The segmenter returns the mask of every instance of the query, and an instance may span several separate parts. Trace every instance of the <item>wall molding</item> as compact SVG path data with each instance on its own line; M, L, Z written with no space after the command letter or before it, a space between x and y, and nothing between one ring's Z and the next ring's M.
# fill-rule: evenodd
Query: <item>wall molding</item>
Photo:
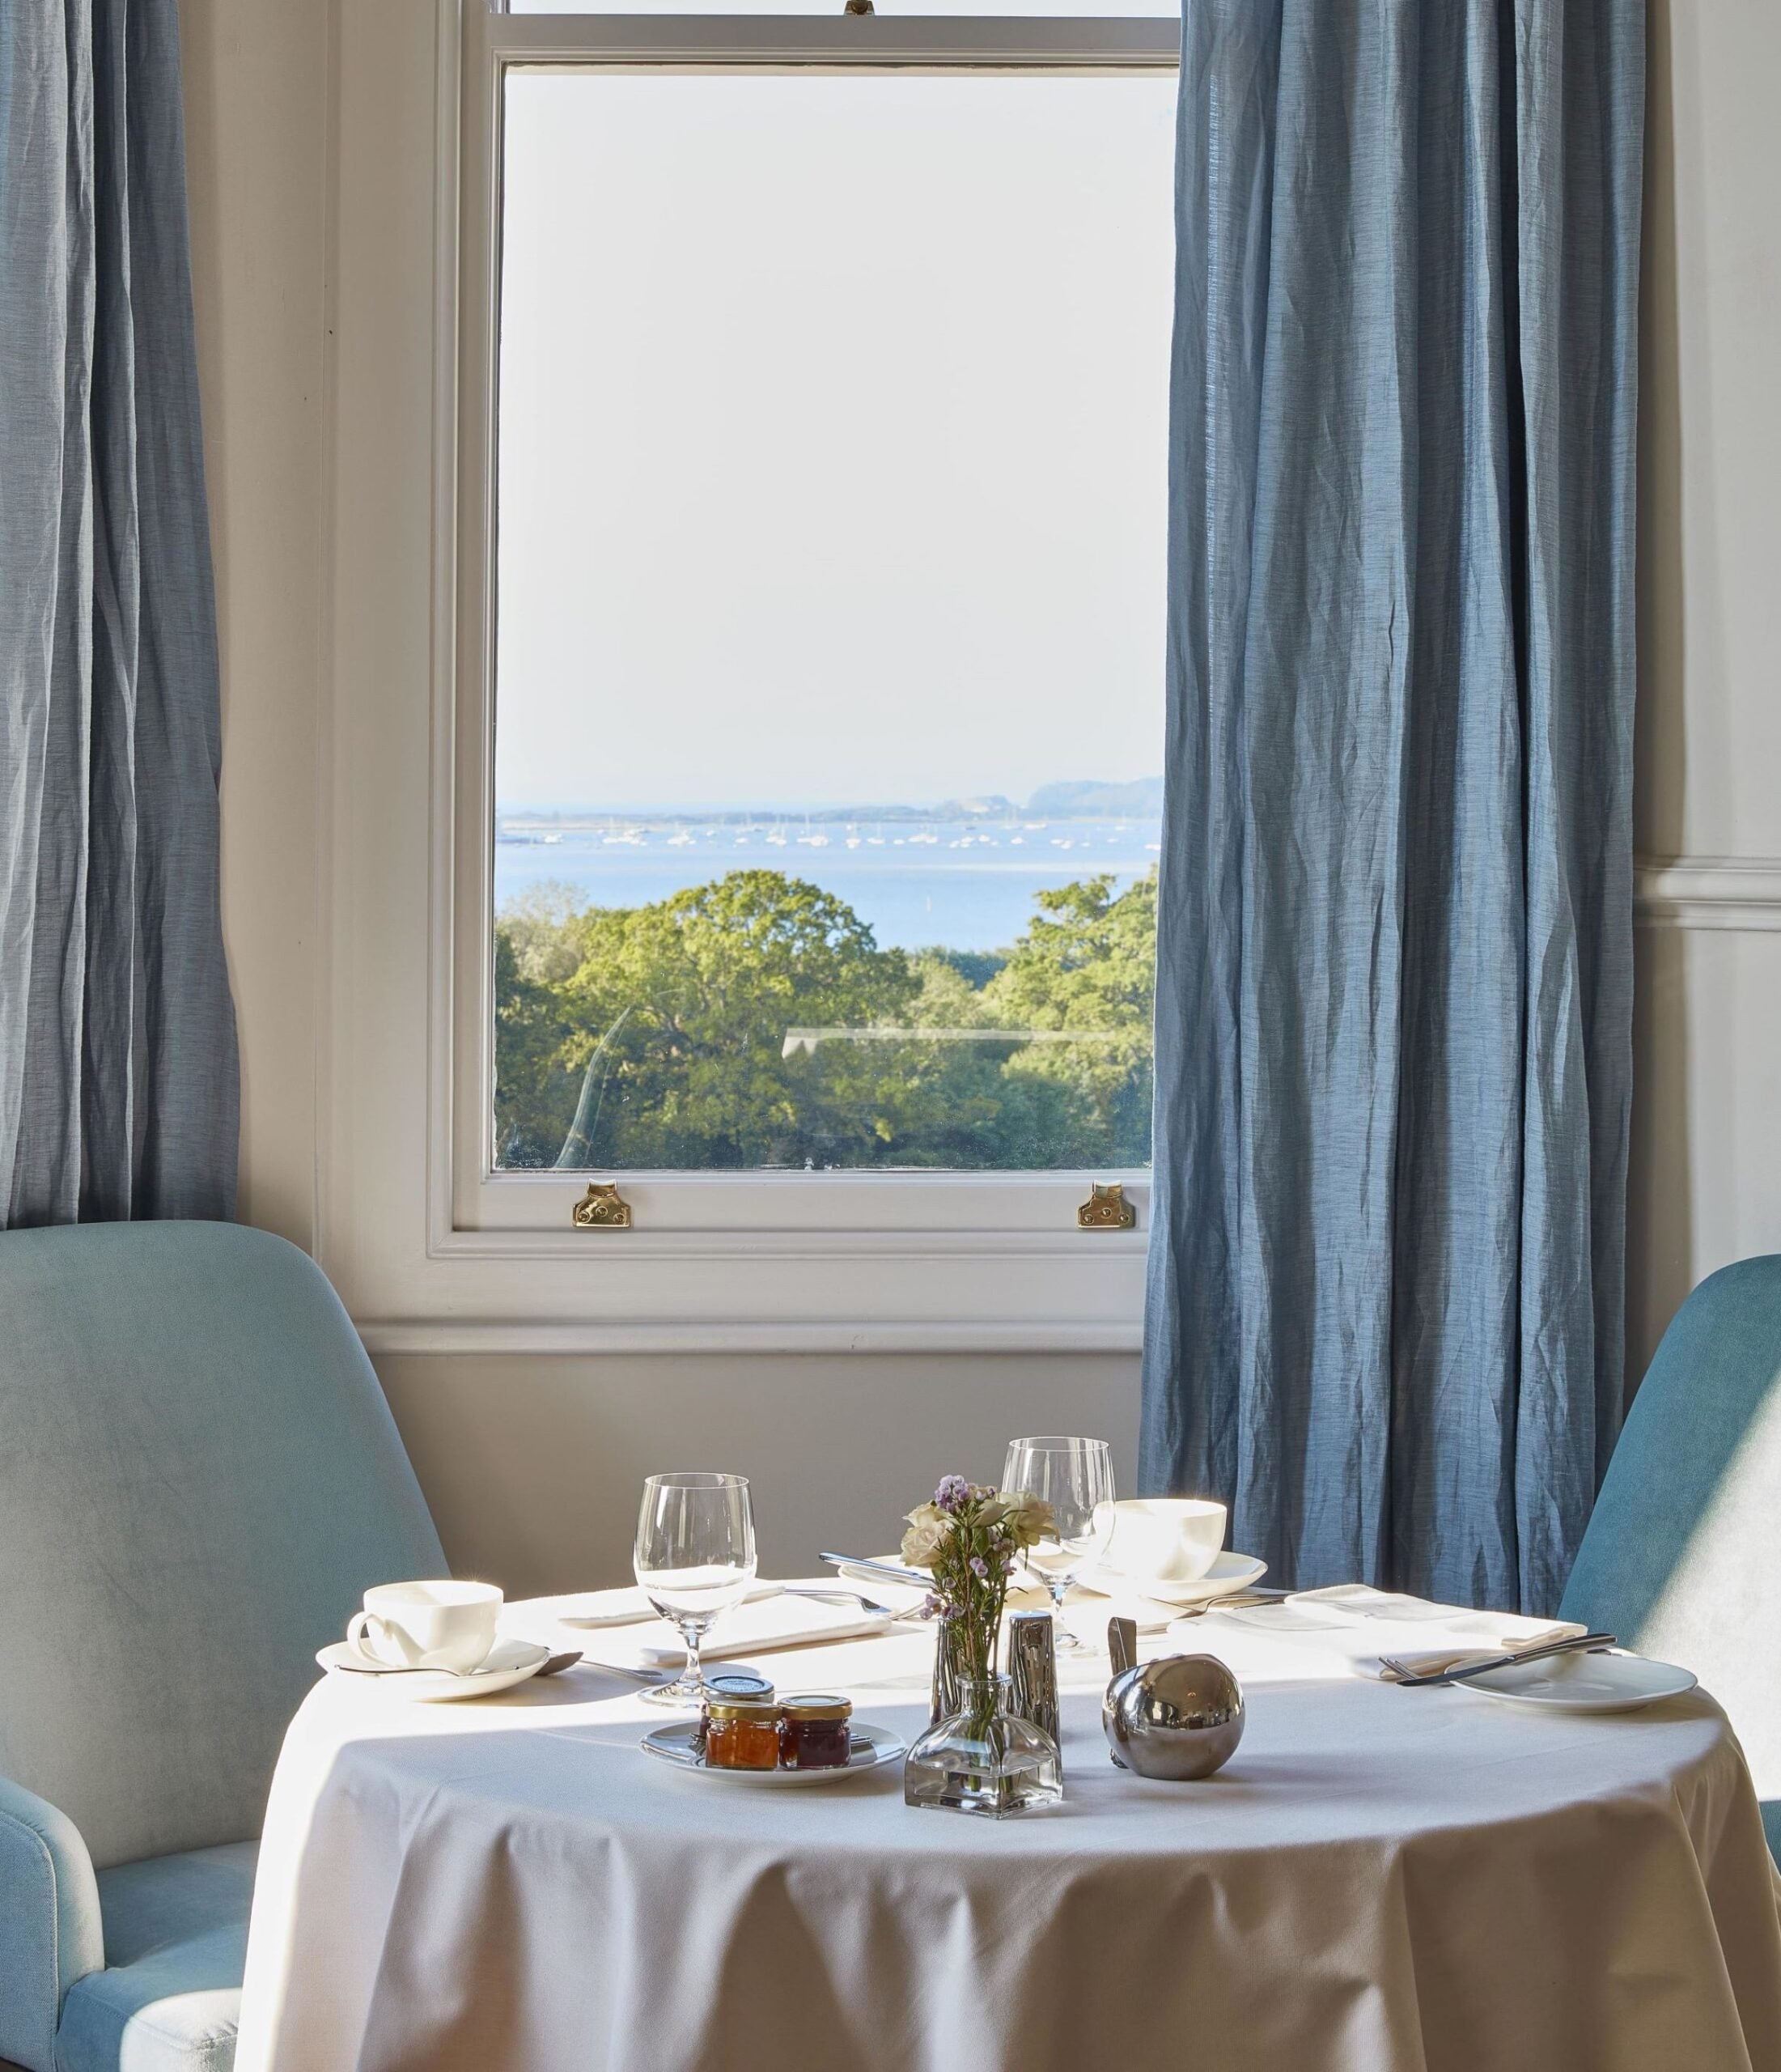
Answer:
M1781 857L1726 857L1683 856L1668 859L1636 857L1635 866L1635 920L1639 925L1747 932L1781 932Z
M1115 1323L1027 1318L972 1323L939 1321L834 1323L730 1321L675 1323L418 1318L356 1319L358 1332L371 1356L550 1356L698 1354L1136 1354L1142 1350L1143 1327L1138 1318Z

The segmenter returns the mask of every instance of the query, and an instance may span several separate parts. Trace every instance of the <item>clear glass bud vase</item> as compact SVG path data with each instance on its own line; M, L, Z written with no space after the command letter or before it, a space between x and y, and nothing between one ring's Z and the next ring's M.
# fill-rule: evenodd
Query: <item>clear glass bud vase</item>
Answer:
M904 1777L905 1802L912 1806L939 1807L1000 1819L1052 1804L1063 1797L1058 1747L1050 1737L1011 1708L1009 1679L999 1676L961 1679L957 1710L935 1723L915 1742L906 1759Z

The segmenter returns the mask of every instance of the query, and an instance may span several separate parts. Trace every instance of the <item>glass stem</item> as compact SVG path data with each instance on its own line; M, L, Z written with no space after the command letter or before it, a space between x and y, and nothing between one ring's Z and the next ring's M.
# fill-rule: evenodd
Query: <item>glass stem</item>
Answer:
M682 1687L702 1688L703 1681L701 1649L704 1622L682 1620L681 1630L687 1657L681 1678Z

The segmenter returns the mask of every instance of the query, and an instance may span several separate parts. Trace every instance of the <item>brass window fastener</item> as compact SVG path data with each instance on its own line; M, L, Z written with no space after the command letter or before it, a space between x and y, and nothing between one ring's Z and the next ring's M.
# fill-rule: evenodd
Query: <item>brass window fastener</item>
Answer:
M572 1206L571 1221L578 1228L591 1229L630 1229L632 1226L632 1207L621 1199L616 1183L589 1183L585 1196Z
M1076 1218L1079 1227L1087 1230L1134 1229L1138 1217L1135 1205L1126 1201L1122 1182L1104 1184L1092 1183L1090 1198L1078 1208Z

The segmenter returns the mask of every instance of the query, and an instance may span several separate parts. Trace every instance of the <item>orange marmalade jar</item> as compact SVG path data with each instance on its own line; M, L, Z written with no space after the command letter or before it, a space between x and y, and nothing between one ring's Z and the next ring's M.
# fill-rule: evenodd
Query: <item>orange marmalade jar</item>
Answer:
M725 1697L715 1695L707 1702L705 1717L705 1762L707 1767L736 1770L774 1770L779 1765L778 1707L772 1698Z

